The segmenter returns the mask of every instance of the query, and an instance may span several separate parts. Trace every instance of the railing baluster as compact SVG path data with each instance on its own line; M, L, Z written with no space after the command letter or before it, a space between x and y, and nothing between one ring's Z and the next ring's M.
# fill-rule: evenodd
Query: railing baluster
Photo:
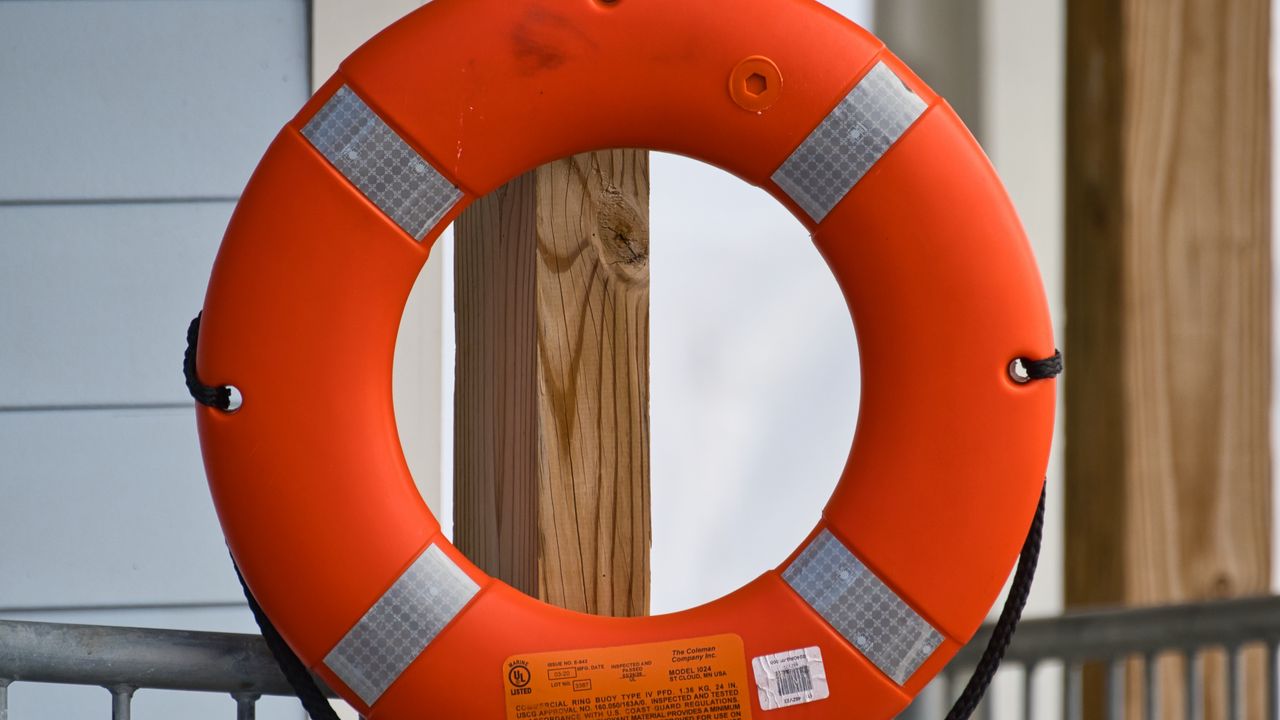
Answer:
M1028 663L1024 666L1023 689L1023 720L1032 720L1035 710L1035 681L1036 663Z
M116 686L108 689L112 695L112 720L130 720L131 714L131 702L135 689L129 686Z
M1110 660L1106 690L1106 712L1109 720L1122 720L1125 716L1125 710L1126 690L1125 686L1126 664L1126 658L1121 657Z
M1154 653L1148 653L1144 659L1144 691L1145 719L1154 720L1160 716L1159 697L1159 656Z
M1226 648L1227 658L1226 689L1227 701L1227 720L1239 720L1242 716L1242 705L1240 695L1242 685L1239 671L1240 651L1239 646L1229 646Z
M1015 645L1012 657L1022 664L1021 717L1031 720L1044 700L1035 684L1044 679L1046 663L1063 666L1062 689L1064 720L1082 720L1085 713L1084 678L1100 667L1106 718L1125 720L1129 706L1143 705L1146 718L1173 716L1181 703L1185 720L1201 720L1225 710L1228 720L1258 716L1280 720L1280 600L1280 596L1175 607L1093 611L1058 618L1032 619ZM0 620L0 720L8 720L8 689L15 677L22 681L104 687L111 693L113 720L131 720L131 699L138 689L217 692L236 701L236 720L256 720L256 704L262 695L288 696L291 691L259 636L21 622ZM915 715L940 700L948 707L960 692L962 681L971 671L979 649L966 648L930 687L928 702L914 704ZM1254 647L1265 647L1266 690L1250 694L1244 675L1246 647L1251 657ZM1227 702L1210 707L1206 677L1216 665L1217 651L1225 645ZM1185 683L1181 699L1161 695L1161 669L1171 671L1175 654L1182 658L1181 678ZM988 700L975 713L975 719L1002 713ZM1146 662L1141 690L1136 682L1139 659ZM1130 690L1143 693L1141 702L1127 696Z
M1266 675L1266 717L1270 720L1280 720L1280 685L1277 680L1277 641L1269 640L1266 645L1265 671Z
M1204 716L1203 671L1198 662L1199 654L1197 650L1193 648L1187 650L1184 655L1184 692L1185 714L1186 720L1201 720Z
M232 696L236 702L237 708L236 716L237 720L256 720L256 703L261 695L253 694L236 694Z
M1066 707L1065 720L1082 720L1083 716L1082 701L1083 689L1083 669L1081 663L1073 662L1068 665L1066 674L1065 701Z

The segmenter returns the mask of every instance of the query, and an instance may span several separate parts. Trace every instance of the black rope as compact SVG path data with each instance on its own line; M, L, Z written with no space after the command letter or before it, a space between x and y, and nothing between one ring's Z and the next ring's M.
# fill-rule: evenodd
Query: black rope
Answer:
M1037 565L1042 537L1045 502L1045 492L1043 487L1038 506L1023 546L1015 574L1004 606L981 658L963 691L947 715L945 720L967 720L980 704L1003 658L1015 632L1028 598Z
M227 412L231 404L231 388L224 386L209 386L202 383L199 378L196 369L196 360L200 326L202 313L196 316L189 325L187 336L187 348L184 354L183 370L187 387L194 400L200 404Z
M254 618L271 653L308 715L314 720L339 720L323 691L300 658L296 655L268 618L249 589L233 559L233 565Z
M1021 359L1028 381L1053 379L1062 373L1064 368L1063 357L1061 351L1056 351L1052 357L1041 360L1035 360Z

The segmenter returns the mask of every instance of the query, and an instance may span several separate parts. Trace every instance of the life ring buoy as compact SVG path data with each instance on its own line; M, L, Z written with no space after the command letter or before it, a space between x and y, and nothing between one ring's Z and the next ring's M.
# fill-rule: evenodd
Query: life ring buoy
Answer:
M1015 212L987 159L952 110L872 35L812 0L568 0L434 0L359 49L274 140L239 203L216 261L205 303L198 362L203 380L237 386L245 402L234 414L200 407L198 421L209 482L230 548L255 596L298 656L361 711L372 718L450 718L667 717L888 718L900 711L976 631L1007 579L1038 501L1052 432L1055 383L1019 384L1006 372L1012 359L1053 355L1051 322L1035 263ZM676 614L634 620L585 616L545 606L481 572L451 545L414 488L398 439L391 397L392 355L404 303L437 235L473 200L536 165L578 152L612 147L644 147L680 153L717 165L770 192L812 231L851 308L861 349L862 409L848 464L814 532L782 565L721 600Z

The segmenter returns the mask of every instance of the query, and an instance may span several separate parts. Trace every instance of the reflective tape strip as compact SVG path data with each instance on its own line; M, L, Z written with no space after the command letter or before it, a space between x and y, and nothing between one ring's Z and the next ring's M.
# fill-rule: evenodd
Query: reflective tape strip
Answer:
M927 108L926 102L908 88L886 64L878 63L822 122L772 176L773 181L816 222L821 222L919 118Z
M343 85L302 129L303 136L362 193L398 225L415 239L422 240L461 199L462 193L415 151L362 100L347 87Z
M372 705L455 617L479 590L478 585L445 555L438 546L432 545L409 567L330 652L323 662L332 671L368 705Z
M878 668L897 683L902 686L941 644L943 636L873 573L828 531L824 530L783 573L784 580L820 615Z

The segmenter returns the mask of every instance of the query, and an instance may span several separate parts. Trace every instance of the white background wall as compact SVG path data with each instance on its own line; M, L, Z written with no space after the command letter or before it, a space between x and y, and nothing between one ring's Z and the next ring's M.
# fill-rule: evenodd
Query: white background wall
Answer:
M1058 338L1064 338L1065 302L1063 281L1065 96L1065 0L983 0L983 92L984 142L1019 211L1040 265ZM1063 535L1062 390L1071 377L1067 372L1059 383L1059 413L1058 432L1049 464L1044 538L1038 572L1026 613L1027 617L1058 614L1063 609ZM1060 716L1062 681L1061 667L1047 663L1036 676L1037 718L1050 719ZM992 693L1005 718L1021 701L1021 670L1000 676Z
M846 461L856 421L859 394L857 345L845 303L834 279L803 228L783 207L762 191L712 167L678 156L657 154L652 161L651 372L653 543L652 599L654 613L675 611L719 597L781 563L814 527ZM870 24L871 4L868 0L840 0L825 3L858 22Z
M213 512L200 462L193 415L179 369L187 323L201 306L209 269L236 198L269 141L308 95L307 11L304 0L28 0L0 5L0 441L0 618L254 632ZM11 690L12 718L103 717L110 711L106 690L16 684ZM234 711L230 697L140 692L135 718L226 718ZM259 718L298 718L296 702L264 702Z

